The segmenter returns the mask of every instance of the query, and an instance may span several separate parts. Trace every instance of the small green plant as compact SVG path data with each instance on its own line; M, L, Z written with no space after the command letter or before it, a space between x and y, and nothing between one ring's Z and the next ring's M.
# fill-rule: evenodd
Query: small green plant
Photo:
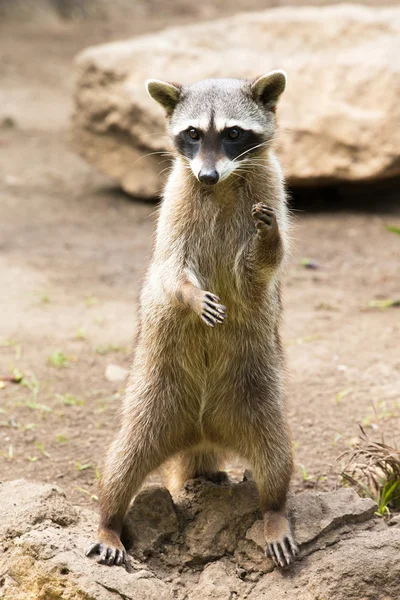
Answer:
M305 487L317 489L319 484L324 482L328 479L327 478L324 474L321 473L315 476L313 475L309 475L307 472L306 468L302 463L300 466L302 479Z
M75 338L81 340L85 340L87 336L85 328L79 326L76 332Z
M23 379L23 375L21 371L18 370L20 369L14 368L13 371L13 379L15 383L21 383Z
M400 235L400 227L398 227L390 225L387 225L385 226L387 230L394 233L398 235Z
M318 263L308 258L302 258L300 262L301 266L302 266L308 269L318 269L319 267Z
M41 296L41 303L44 304L49 304L51 301L49 296L45 291Z
M40 459L38 458L40 457L34 456L27 456L27 460L30 462L35 462Z
M333 436L332 445L334 447L336 447L337 443L341 440L343 436L339 433L336 433L334 437Z
M307 472L306 467L302 464L300 465L302 478L304 482L309 481L311 481L315 478L311 475L308 475Z
M51 300L49 295L47 291L41 290L37 289L39 290L32 290L32 293L37 299L40 304L50 304Z
M73 406L81 406L85 404L85 400L77 397L75 395L68 393L62 394L56 393L55 395L56 399L66 405Z
M104 355L113 352L121 352L125 353L127 352L127 348L126 347L118 346L112 344L108 344L106 345L102 345L96 346L95 351L97 354Z
M400 416L400 406L398 401L394 401L390 403L390 408L386 400L383 399L373 403L370 409L371 414L367 415L362 419L361 424L362 427L370 427L374 429L378 429L380 422L384 422L390 419Z
M25 402L25 406L33 410L36 410L49 413L52 412L52 408L46 405L30 400L32 401L29 401Z
M40 384L35 375L33 374L29 379L25 377L22 378L20 382L20 386L26 387L31 391L32 395L32 400L36 402L40 389Z
M56 436L56 441L61 444L65 444L69 442L68 438L61 434L57 435Z
M41 443L37 441L35 441L34 444L36 448L40 451L42 455L48 458L50 457L50 454L45 450L44 443Z
M385 299L381 300L370 300L368 303L368 308L388 309L389 308L400 307L400 299Z
M86 306L89 308L99 303L99 301L97 297L92 296L88 296L87 298L86 296Z
M94 494L91 494L89 491L84 489L84 488L77 486L76 489L80 491L86 495L89 496L92 501L98 501L98 496Z
M42 404L38 402L38 398L40 390L40 383L33 373L30 378L24 377L20 380L20 385L29 389L31 393L31 398L24 403L24 405L33 410L37 410L45 412L52 412L52 410L49 406Z
M390 511L389 506L392 506L396 508L400 508L400 479L396 481L387 480L384 484L382 488L379 492L377 504L378 504L378 510L377 512L379 516L390 516Z
M400 451L396 448L381 442L375 442L370 440L361 425L361 435L358 444L355 449L342 455L348 457L347 465L342 469L341 476L343 481L355 487L361 496L372 498L377 504L376 515L384 517L389 516L391 509L400 509Z
M349 389L345 389L339 391L336 396L336 403L338 403L339 404L343 399L345 397L353 390Z
M86 470L93 467L92 463L85 463L83 464L79 461L76 462L77 470L80 471Z
M321 302L315 306L315 310L329 311L336 312L334 311L339 311L339 308L336 306L326 302Z
M66 356L62 351L58 350L52 353L48 358L48 362L52 367L59 368L64 368L69 366L71 358Z

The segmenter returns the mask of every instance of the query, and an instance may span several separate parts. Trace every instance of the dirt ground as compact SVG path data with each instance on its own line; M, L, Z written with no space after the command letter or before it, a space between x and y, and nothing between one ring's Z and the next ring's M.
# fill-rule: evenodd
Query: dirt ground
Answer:
M155 205L134 201L119 191L113 183L95 172L69 149L67 132L73 92L73 56L87 45L158 28L171 22L192 20L190 10L154 16L148 10L133 20L64 22L54 19L47 23L4 20L0 25L0 195L1 199L0 244L1 283L0 308L0 375L9 375L16 369L23 374L23 385L8 383L0 390L0 480L24 478L61 484L75 504L95 503L97 469L118 425L117 412L123 389L105 379L106 365L115 364L128 368L137 315L137 297L151 252ZM360 422L372 438L379 438L384 431L387 443L400 438L400 309L369 307L371 301L400 298L400 237L386 229L386 225L400 226L400 182L388 184L349 190L293 191L294 249L284 291L285 314L284 333L288 363L290 419L293 430L296 464L293 491L316 485L323 489L336 485L337 458L355 440ZM243 467L238 462L230 464L232 476L239 477ZM310 270L301 264L304 258L317 262L320 268Z

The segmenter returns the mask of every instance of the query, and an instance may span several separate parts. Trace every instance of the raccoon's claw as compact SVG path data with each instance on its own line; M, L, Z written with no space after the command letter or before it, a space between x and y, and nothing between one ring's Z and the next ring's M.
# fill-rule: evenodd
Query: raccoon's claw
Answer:
M226 316L226 307L220 304L219 305L220 300L217 296L207 291L204 295L204 299L202 305L201 319L209 326L214 327L218 323L223 323Z
M273 230L277 229L277 223L275 214L273 209L262 203L257 203L252 208L252 216L256 223L256 227L258 234L263 235L268 233Z
M284 508L278 511L273 510L269 510L264 513L264 528L266 543L266 548L265 552L267 556L270 556L274 563L278 566L283 568L291 564L298 553L298 548L296 544L291 525Z
M299 551L297 546L291 534L287 536L285 536L281 539L267 544L265 551L266 556L268 556L272 559L276 566L283 568L288 566L293 563Z
M98 555L97 561L98 563L110 566L114 565L119 566L126 564L127 556L125 550L114 547L109 546L103 543L96 543L89 547L85 554L87 556L94 554Z

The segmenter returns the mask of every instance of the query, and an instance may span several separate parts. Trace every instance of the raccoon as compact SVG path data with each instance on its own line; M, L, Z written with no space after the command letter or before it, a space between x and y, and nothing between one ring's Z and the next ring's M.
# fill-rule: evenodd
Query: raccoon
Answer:
M164 192L158 220L155 248L141 296L140 311L140 328L133 367L123 403L121 428L106 457L100 485L101 515L97 542L89 548L87 554L96 554L98 563L121 566L126 560L126 552L120 538L124 519L131 500L148 474L167 462L170 466L170 487L180 487L188 479L202 477L216 481L225 479L220 470L226 453L236 453L250 464L259 490L267 553L281 567L291 564L298 552L285 507L293 467L292 446L285 407L284 358L279 330L282 309L280 289L282 272L288 245L288 215L283 175L272 148L276 125L276 105L287 83L284 71L275 71L254 80L210 79L186 86L155 80L147 81L148 94L165 109L168 130L175 158Z

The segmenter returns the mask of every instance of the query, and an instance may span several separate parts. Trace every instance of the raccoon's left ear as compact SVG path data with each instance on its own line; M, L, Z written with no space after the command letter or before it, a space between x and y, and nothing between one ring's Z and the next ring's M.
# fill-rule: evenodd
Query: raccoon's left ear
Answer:
M165 109L168 115L172 114L179 100L182 87L178 84L169 83L154 79L146 80L146 86L148 94Z
M282 70L275 70L254 80L251 84L251 89L253 97L256 101L260 102L269 110L275 111L278 100L286 86L286 73Z

